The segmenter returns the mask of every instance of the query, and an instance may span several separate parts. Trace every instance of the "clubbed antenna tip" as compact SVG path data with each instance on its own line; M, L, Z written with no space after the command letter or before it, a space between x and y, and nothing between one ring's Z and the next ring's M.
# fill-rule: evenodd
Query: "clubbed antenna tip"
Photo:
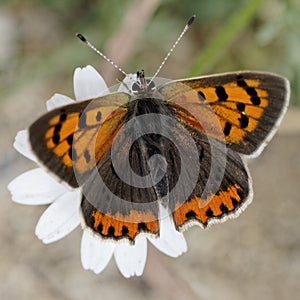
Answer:
M151 83L158 74L168 59L171 54L174 50L177 45L186 32L192 24L197 16L194 15L190 17L184 28L169 51L159 67L151 79L150 82Z
M196 15L192 15L194 16L191 16L187 23L188 28L190 26L191 26L194 21L196 17Z
M126 73L115 63L109 58L106 56L100 51L84 37L82 34L78 33L75 35L90 48L98 54L104 59L111 64L118 70L126 76L127 76L127 73Z
M78 33L76 35L82 42L86 43L88 41L86 39L82 34Z

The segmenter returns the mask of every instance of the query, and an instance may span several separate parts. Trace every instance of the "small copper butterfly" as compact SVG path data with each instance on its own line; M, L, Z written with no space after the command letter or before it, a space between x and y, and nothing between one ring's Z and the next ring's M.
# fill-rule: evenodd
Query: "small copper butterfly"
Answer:
M246 164L248 158L257 156L274 134L287 108L289 97L289 81L283 77L269 73L245 71L176 80L161 80L157 77L149 79L145 78L144 71L140 71L133 82L122 92L114 92L96 99L91 99L59 107L45 114L32 124L29 129L29 138L32 149L41 164L60 180L72 188L82 188L82 200L80 206L81 215L86 228L98 236L115 240L126 239L133 243L140 232L155 236L159 235L159 217L158 200L167 208L173 219L177 230L183 230L190 224L197 224L204 227L239 215L252 200L252 181ZM86 42L85 38L80 34L81 39Z

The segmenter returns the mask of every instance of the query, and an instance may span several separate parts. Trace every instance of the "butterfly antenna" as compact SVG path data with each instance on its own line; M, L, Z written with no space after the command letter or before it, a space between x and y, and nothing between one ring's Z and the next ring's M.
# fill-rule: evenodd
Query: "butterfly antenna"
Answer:
M196 17L194 14L193 16L191 16L181 33L176 40L167 54L159 67L151 79L150 83L149 84L151 83L161 70L162 68L165 64L171 54L174 50L177 45L194 21Z
M96 52L98 54L104 59L111 64L118 70L123 74L126 76L129 75L125 72L114 62L100 51L84 37L82 34L79 33L75 35L90 48Z

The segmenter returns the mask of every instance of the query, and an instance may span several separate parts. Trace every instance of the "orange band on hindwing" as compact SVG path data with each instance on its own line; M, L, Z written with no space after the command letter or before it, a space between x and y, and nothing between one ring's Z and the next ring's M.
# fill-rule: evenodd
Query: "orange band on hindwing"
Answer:
M214 218L218 219L228 213L233 212L241 206L241 199L238 192L240 188L236 183L236 185L230 186L224 191L219 191L217 195L211 196L206 200L202 200L196 196L180 205L180 204L177 205L173 214L175 225L180 228L191 221L196 221L200 222L203 226L207 226L210 219Z
M112 238L117 239L124 238L128 238L133 241L137 234L141 232L147 232L157 236L159 228L158 221L152 213L148 212L144 213L131 210L129 215L125 216L119 213L118 213L113 216L110 214L104 214L97 210L92 212L93 224L93 229L102 236L106 238Z

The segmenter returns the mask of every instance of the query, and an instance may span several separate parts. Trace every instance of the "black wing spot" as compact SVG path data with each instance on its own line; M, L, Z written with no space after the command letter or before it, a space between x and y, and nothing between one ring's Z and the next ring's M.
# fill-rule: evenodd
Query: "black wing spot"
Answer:
M240 87L247 87L247 84L245 80L239 79L237 81L237 85Z
M227 94L224 87L222 86L217 86L215 90L216 93L219 99L219 101L226 101L228 99L228 95Z
M187 215L185 215L187 219L197 218L196 217L196 213L192 210L189 211L185 214Z
M200 101L204 101L206 98L203 92L202 91L198 91L198 96Z
M122 236L126 236L129 232L128 227L124 225L122 227Z
M249 119L245 114L241 114L241 116L238 120L240 121L240 127L243 128L247 128L247 127L249 123Z
M205 215L209 218L213 217L214 215L212 210L210 209L212 208L208 208L205 213L207 214Z
M63 124L59 123L55 125L52 139L53 142L56 146L59 143L60 139L60 134L59 134L62 127L62 125Z
M236 106L239 111L242 112L245 110L245 104L243 103L237 103L237 105Z
M102 223L100 223L97 227L97 231L100 233L102 233L103 227Z
M220 211L221 209L222 213L228 213L229 210L228 207L227 208L223 202L220 206Z
M257 92L255 88L251 87L248 87L245 89L247 93L251 98L250 99L254 106L255 105L260 105L261 101L258 95L257 96Z
M99 121L101 120L102 116L101 112L99 111L98 111L96 116L96 120Z
M86 150L85 149L84 156L86 163L89 163L91 159L90 155L88 150Z
M67 114L63 111L62 110L59 121L62 122L64 122L67 118Z
M252 96L250 100L251 100L252 104L256 106L260 105L261 101L259 97L257 96Z
M60 131L62 127L62 125L63 124L59 123L55 125L54 130L54 134L59 134Z
M66 141L67 140L68 145L72 145L73 141L73 134L71 134L67 137Z
M251 87L248 87L245 89L248 95L251 96L257 96L257 93L255 88Z
M144 231L147 230L147 227L145 223L144 222L140 222L139 224L138 222L138 230Z
M114 237L115 229L112 225L110 226L109 227L107 233L108 236L110 237Z
M225 136L229 136L232 128L232 124L230 122L226 122L224 127L223 132Z
M52 141L55 145L58 145L60 140L60 136L58 133L54 135L53 134Z

